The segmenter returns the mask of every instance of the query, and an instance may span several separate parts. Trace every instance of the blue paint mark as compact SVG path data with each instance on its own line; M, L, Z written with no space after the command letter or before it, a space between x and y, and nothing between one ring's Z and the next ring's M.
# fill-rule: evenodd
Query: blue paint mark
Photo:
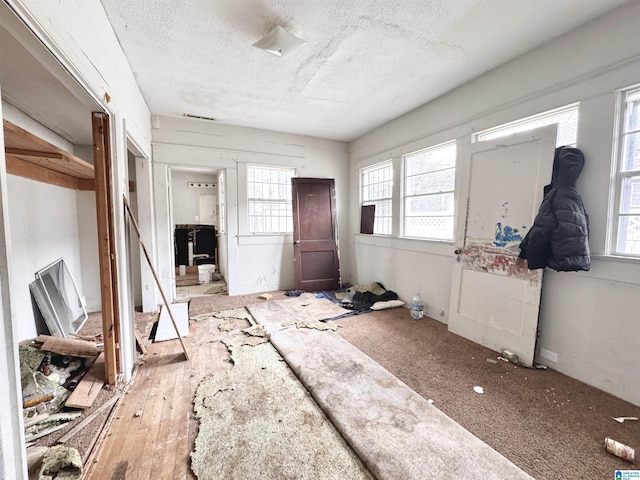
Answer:
M508 243L518 242L522 241L522 236L520 234L518 229L507 225L503 226L501 222L497 222L496 225L495 241L493 242L494 246L499 247L506 247Z

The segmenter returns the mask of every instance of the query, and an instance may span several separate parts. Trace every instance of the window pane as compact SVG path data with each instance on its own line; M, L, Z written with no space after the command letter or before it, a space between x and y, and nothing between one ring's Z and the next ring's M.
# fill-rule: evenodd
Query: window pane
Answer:
M247 166L249 218L249 230L253 233L284 233L292 231L291 184L291 179L295 173L292 169L267 167Z
M392 213L393 175L393 168L391 160L386 162L362 169L361 176L362 181L361 190L362 205L376 205L374 221L374 234L391 234L392 223L391 221Z
M422 173L454 167L456 158L456 146L454 144L426 151L405 156L405 175L410 176Z
M542 113L500 126L491 128L477 134L477 141L484 141L499 138L521 132L528 131L540 127L554 124L558 124L557 133L556 146L573 145L577 145L578 105Z
M445 215L452 215L454 208L454 195L452 191L451 193L427 195L406 198L405 203L405 217L414 216L428 216L436 214Z
M631 254L640 254L640 215L635 215L631 216L622 216L619 223L617 249L618 253Z
M623 172L627 171L640 170L640 133L625 135L623 138L621 170Z
M640 98L638 98L638 92L628 94L627 99L627 108L625 114L625 132L639 130L640 128Z
M640 214L640 176L636 176L632 177L624 178L622 183L621 192L620 212L627 214Z
M455 184L455 169L449 169L430 173L414 176L407 179L406 192L407 196L450 191L453 191Z
M451 142L423 151L407 155L404 159L405 172L404 191L404 211L403 234L407 236L441 240L449 240L453 238L453 224L456 151L456 142Z

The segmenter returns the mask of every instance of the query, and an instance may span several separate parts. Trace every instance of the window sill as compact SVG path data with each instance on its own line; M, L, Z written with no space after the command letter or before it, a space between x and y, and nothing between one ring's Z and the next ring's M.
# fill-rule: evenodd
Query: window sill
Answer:
M371 235L367 234L355 234L355 240L356 244L375 246L384 248L388 248L443 256L454 256L453 242L402 237L396 237L389 235L385 235L375 234Z

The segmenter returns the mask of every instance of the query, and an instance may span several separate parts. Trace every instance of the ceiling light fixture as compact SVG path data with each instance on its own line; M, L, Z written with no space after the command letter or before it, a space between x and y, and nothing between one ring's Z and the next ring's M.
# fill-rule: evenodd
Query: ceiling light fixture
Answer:
M269 33L253 44L253 46L262 49L279 57L287 55L292 51L307 43L279 26L275 26Z

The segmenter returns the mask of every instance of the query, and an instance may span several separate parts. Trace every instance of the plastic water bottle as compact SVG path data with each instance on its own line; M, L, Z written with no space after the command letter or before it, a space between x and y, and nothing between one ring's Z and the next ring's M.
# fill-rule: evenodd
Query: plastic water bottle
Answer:
M413 320L418 320L422 319L423 315L424 307L424 303L422 298L418 292L411 300L410 310L411 316Z

